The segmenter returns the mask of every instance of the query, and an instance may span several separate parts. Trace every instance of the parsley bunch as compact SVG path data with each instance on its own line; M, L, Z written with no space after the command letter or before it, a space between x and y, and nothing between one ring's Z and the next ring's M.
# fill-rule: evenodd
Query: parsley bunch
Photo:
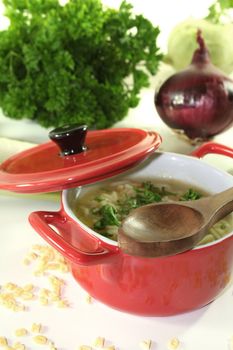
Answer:
M6 30L0 31L0 105L5 115L16 119L27 118L34 120L45 127L56 127L71 123L84 123L93 128L104 128L109 127L126 115L130 107L136 107L139 101L139 93L142 87L148 86L150 74L155 74L159 63L162 57L156 44L159 28L152 25L150 21L140 15L133 15L131 5L124 0L118 10L103 7L101 0L71 0L64 6L60 5L58 0L3 0L5 7L5 14L10 20L10 25Z

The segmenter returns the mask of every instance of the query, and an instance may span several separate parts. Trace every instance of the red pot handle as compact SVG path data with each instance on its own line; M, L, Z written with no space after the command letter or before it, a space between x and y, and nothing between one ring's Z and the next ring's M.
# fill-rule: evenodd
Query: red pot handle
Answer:
M192 152L191 155L196 157L201 158L206 155L209 154L213 153L214 154L219 154L231 157L232 159L233 157L233 149L227 146L223 145L213 142L208 142L203 144Z
M95 265L101 263L108 263L113 262L120 252L118 246L113 246L104 242L97 238L88 234L79 226L65 215L63 217L62 212L39 211L35 212L32 212L29 217L29 222L38 233L52 246L57 250L66 258L73 263L84 265Z

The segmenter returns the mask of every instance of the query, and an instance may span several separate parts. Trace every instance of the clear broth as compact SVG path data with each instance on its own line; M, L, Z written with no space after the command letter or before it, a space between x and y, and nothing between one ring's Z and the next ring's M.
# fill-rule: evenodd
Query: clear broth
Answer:
M93 230L107 237L116 241L117 239L118 225L114 224L115 225L108 224L102 228L103 218L106 213L101 214L103 206L107 206L108 212L110 209L112 215L111 220L120 224L121 221L130 211L128 207L130 200L137 201L134 197L145 189L140 187L142 183L150 183L157 188L164 194L161 198L161 202L176 201L180 201L183 196L192 190L191 195L196 193L201 195L203 197L210 195L212 195L201 188L179 181L171 179L150 179L139 178L135 179L126 179L119 181L111 182L107 182L99 186L96 186L80 196L75 204L74 211L75 214L82 222ZM233 215L231 214L226 217L217 223L208 231L206 235L198 244L201 245L220 239L231 232L233 229ZM157 194L155 194L154 199L158 200ZM153 193L151 198L148 199L153 201ZM137 188L136 192L133 188ZM124 206L126 203L126 211ZM148 204L149 203L145 203L141 205Z

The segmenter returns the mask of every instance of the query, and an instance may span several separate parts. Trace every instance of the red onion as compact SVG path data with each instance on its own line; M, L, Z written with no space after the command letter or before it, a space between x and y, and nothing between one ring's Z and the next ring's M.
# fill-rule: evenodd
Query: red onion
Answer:
M197 34L197 40L199 47L194 53L191 64L185 69L173 75L166 80L155 95L155 104L158 114L165 123L172 128L183 130L186 135L192 139L196 138L207 139L222 132L228 128L233 124L233 81L220 70L211 63L209 53L204 41L199 30Z

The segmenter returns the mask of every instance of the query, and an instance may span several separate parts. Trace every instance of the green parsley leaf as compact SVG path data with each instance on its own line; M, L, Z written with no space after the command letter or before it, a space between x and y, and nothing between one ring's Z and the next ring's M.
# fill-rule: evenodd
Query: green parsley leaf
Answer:
M186 190L188 191L186 192L181 196L179 200L182 201L196 200L201 198L201 194L194 190L190 188L191 189Z
M109 205L105 205L100 208L98 213L101 217L94 225L94 229L101 230L105 228L109 225L120 226L120 223L117 217L117 212L115 208L113 206Z

